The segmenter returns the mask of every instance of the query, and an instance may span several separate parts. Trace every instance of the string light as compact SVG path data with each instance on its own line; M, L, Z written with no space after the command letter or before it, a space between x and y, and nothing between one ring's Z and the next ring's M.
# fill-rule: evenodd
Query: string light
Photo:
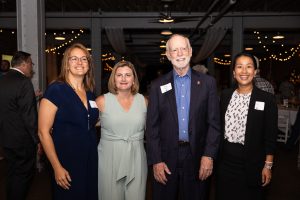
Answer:
M55 52L65 46L66 46L72 42L76 39L80 37L84 32L81 28L79 31L79 33L75 33L73 30L72 33L73 35L71 36L69 40L64 41L55 47L51 48L48 48L44 51L47 53L51 53ZM57 33L53 33L53 35L57 35ZM62 33L65 34L65 32Z
M214 62L221 65L231 65L231 61L230 60L222 59L215 57L214 58Z
M107 54L102 54L102 56L101 60L104 61L111 61L109 60L113 61L116 60L115 56L110 53L105 53Z
M292 72L290 77L290 81L294 84L300 83L300 74L296 74L296 72L294 69L293 72Z
M283 49L283 51L276 54L273 52L272 54L270 51L271 48L268 48L267 45L268 41L265 41L260 38L264 38L266 39L270 38L268 36L264 36L264 37L257 31L255 31L253 32L262 48L265 49L266 52L270 54L268 55L264 58L262 60L272 59L277 61L281 61L282 62L290 60L293 56L295 56L297 52L298 52L300 48L300 44L299 44L295 47L290 49L289 51L285 49ZM274 40L272 40L271 45L276 43L276 41ZM280 46L283 48L286 46L282 43Z

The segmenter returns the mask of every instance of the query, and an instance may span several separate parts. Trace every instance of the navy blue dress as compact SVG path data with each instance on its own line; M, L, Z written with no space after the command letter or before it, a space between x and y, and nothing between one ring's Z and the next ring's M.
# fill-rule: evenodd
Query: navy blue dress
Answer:
M95 125L98 119L99 113L98 109L95 105L95 95L91 92L87 92L88 106L88 111L72 88L68 84L60 82L55 82L47 88L43 98L47 99L58 107L53 126L53 131L52 135L57 155L62 165L69 173L72 180L70 189L66 190L57 185L53 177L53 199L58 200L97 200L98 196L97 178L98 168L97 141Z

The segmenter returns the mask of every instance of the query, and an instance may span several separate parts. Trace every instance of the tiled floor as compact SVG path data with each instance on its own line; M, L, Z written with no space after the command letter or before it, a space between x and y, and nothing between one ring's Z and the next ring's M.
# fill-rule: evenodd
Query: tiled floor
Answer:
M278 147L273 176L272 184L267 188L266 193L267 200L300 200L300 170L297 169L297 161L298 147L296 147L290 151L286 151L280 143ZM28 200L51 200L51 190L49 174L47 170L45 170L40 173L36 174L34 181L29 194ZM0 200L5 200L5 194L4 190L5 184L5 160L0 160ZM151 198L151 188L148 183L147 200ZM210 200L213 200L214 193L212 187L211 191Z

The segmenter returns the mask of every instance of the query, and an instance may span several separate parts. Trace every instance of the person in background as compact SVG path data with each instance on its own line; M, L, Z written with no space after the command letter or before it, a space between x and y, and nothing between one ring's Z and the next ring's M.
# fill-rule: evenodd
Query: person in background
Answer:
M294 85L289 81L289 77L287 75L284 79L284 81L280 83L279 87L279 91L281 95L281 99L289 99L294 96Z
M144 96L138 93L139 89L139 83L137 74L132 63L125 61L119 61L114 67L110 76L108 84L109 92L96 98L96 102L100 111L101 137L98 147L99 163L99 176L98 180L99 190L99 200L144 200L146 191L147 170L146 155L144 148L144 134L147 105L147 101Z
M2 60L1 63L0 73L0 77L4 75L9 71L10 67L10 62L7 60Z
M288 149L291 150L295 144L296 144L298 140L299 142L300 136L300 106L299 106L295 122L292 127L292 130L290 136L287 141L286 145L284 146Z
M226 200L230 199L235 200L258 200L263 199L262 193L263 187L270 183L272 176L273 157L275 150L277 134L277 106L274 95L259 89L254 85L253 80L256 73L257 66L253 55L246 53L238 53L233 60L233 76L237 83L237 87L223 91L221 97L221 117L222 133L221 144L216 176L216 200Z
M274 95L275 95L274 89L272 84L268 81L260 76L259 61L259 59L255 56L254 56L257 67L256 72L256 74L254 78L254 83L256 87L260 89L270 93Z
M6 75L0 78L0 144L3 148L3 151L7 164L6 194L7 200L25 200L31 184L35 171L36 157L38 140L37 129L37 105L35 97L34 90L30 77L33 66L32 60L30 54L22 51L17 51L12 58L12 68L8 71Z
M192 55L192 50L188 38L179 34L175 34L171 36L166 45L166 54L173 66L173 70L157 79L152 82L150 91L146 125L146 141L148 164L152 167L154 176L153 183L153 199L158 200L197 200L205 198L206 188L206 180L212 173L214 160L218 151L220 131L219 110L219 100L215 80L210 76L197 72L190 68L190 59Z
M93 93L94 85L94 71L91 57L88 50L82 44L76 43L66 49L62 61L62 65L60 74L57 80L48 86L40 103L38 120L39 136L45 152L53 168L53 199L58 200L98 200L97 179L98 162L97 147L97 138L95 125L98 119L99 112L95 101L95 97Z
M208 73L208 69L203 65L198 64L198 65L193 66L193 68L194 70L204 74L207 74Z

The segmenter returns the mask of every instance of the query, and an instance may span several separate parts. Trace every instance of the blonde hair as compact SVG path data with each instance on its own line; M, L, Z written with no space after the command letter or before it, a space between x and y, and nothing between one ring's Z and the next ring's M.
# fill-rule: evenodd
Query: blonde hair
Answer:
M81 49L85 54L88 60L89 69L88 70L84 77L83 83L86 91L93 91L94 89L95 84L94 77L94 65L93 65L91 56L89 52L85 46L79 43L75 43L69 47L65 50L64 55L62 61L60 74L57 79L59 81L67 83L69 82L67 75L68 74L69 62L69 58L72 51L77 48L77 49Z
M139 83L136 71L134 66L131 62L127 61L121 61L117 63L116 63L114 67L110 76L108 84L108 88L109 92L113 94L117 94L118 93L117 88L115 82L115 77L117 69L121 67L129 67L132 71L134 78L134 83L131 88L131 92L133 95L137 93L138 93L139 89Z

